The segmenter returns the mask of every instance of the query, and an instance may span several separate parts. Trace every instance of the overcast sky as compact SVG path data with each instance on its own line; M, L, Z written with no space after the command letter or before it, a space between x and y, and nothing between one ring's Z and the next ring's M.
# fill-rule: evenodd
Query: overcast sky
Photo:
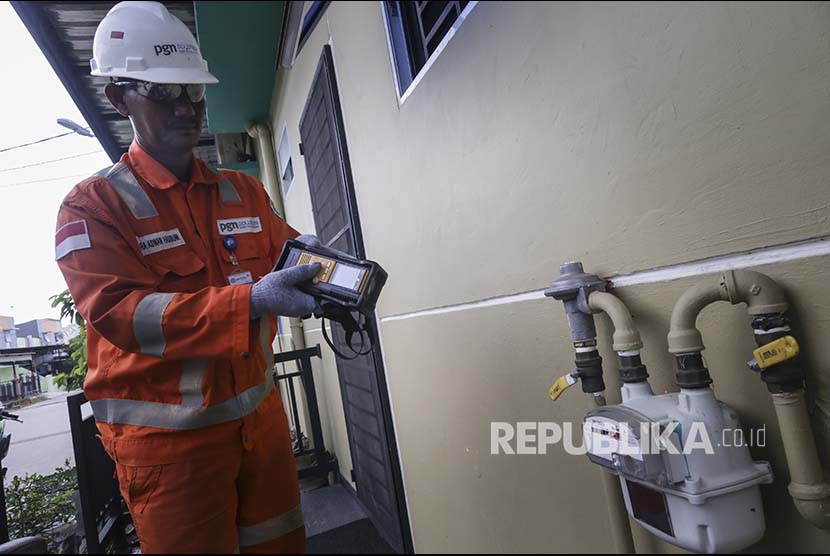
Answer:
M0 153L0 220L4 234L0 242L0 315L13 315L17 323L37 318L58 317L59 312L51 308L48 297L67 288L54 259L54 238L56 215L62 199L79 180L111 164L96 139L73 134L37 145ZM69 118L82 125L87 125L60 81L9 3L0 1L0 67L3 77L0 87L0 149L45 138L68 131L54 123L59 118ZM11 171L7 169L85 153L95 153L77 158ZM20 182L52 180L25 184Z

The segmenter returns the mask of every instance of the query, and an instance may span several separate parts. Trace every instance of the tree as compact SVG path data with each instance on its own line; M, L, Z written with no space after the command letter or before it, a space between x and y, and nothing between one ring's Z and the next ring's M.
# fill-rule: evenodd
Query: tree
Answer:
M74 301L68 289L50 298L52 308L61 307L61 319L67 318L79 326L79 334L70 340L67 345L67 351L74 365L69 373L61 373L56 376L54 381L56 385L68 391L78 389L82 387L88 369L86 349L86 324L82 316L77 312Z

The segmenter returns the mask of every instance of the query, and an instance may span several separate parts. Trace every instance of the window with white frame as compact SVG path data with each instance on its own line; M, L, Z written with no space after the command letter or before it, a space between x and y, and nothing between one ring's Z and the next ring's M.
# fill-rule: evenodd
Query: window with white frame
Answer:
M449 40L477 2L469 0L443 1L411 1L383 0L383 5L389 38L391 55L395 71L399 96L403 99L408 92L417 82Z

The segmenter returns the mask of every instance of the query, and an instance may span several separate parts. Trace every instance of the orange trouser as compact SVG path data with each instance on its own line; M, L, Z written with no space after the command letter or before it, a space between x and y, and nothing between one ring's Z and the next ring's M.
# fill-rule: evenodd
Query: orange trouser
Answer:
M181 462L149 466L134 466L117 463L117 472L121 491L131 512L143 553L232 553L238 550L242 553L304 553L305 539L295 461L284 416L280 411L283 418L257 438L250 450L245 450L238 431L229 431L221 453L201 457L197 454L191 459Z

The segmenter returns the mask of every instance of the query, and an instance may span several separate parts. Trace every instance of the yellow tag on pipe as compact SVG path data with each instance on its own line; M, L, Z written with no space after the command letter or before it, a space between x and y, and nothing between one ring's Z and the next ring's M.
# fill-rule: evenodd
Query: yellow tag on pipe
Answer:
M549 396L552 401L556 401L565 390L577 382L577 379L570 373L559 378L552 386L549 391Z
M752 351L759 368L763 369L793 358L799 354L799 345L793 336L785 336Z

